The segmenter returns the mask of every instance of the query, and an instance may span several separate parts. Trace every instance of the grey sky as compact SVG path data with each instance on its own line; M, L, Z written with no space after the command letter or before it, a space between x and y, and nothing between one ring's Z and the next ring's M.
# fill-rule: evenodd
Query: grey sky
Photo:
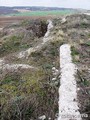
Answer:
M59 7L74 8L81 8L90 9L90 0L0 0L0 6L46 6L55 7Z

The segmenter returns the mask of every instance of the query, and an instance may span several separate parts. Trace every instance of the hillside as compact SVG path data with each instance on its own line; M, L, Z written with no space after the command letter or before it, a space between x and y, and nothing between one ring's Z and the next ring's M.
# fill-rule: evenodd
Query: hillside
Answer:
M1 115L1 120L57 120L59 111L59 107L58 103L60 95L59 94L59 88L62 84L61 79L63 71L61 65L62 64L60 56L61 54L60 47L63 45L69 44L71 51L72 62L77 68L75 76L76 86L75 86L77 98L72 101L77 102L80 114L87 114L88 117L82 117L82 120L90 120L90 16L83 14L74 14L56 18L51 18L51 20L42 19L26 20L17 22L13 24L9 23L9 24L0 28L0 89L1 101L0 105ZM66 86L65 91L73 87L71 86ZM69 77L71 74L73 73L69 73ZM69 60L67 59L65 63ZM67 51L66 53L65 55L67 55ZM66 70L70 68L66 68ZM68 75L65 76L68 77ZM78 119L73 119L76 120Z
M69 8L64 8L50 7L33 7L35 6L29 7L24 7L26 6L22 7L17 6L19 7L6 7L2 6L4 7L0 7L0 15L5 15L17 13L24 12L37 11L64 11L62 12L67 11L71 12L80 11L75 9Z

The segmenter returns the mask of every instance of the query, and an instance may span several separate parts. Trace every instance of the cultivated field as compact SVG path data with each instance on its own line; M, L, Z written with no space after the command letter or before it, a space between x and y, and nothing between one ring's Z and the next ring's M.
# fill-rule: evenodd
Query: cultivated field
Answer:
M2 16L0 17L0 27L5 27L6 25L13 24L23 21L23 20L33 20L34 19L35 20L35 19L46 19L47 20L47 19L51 19L52 17L51 16L46 16L46 17L45 16L40 17L40 16L33 16L31 17L31 16L18 16L16 17L16 16L12 16L10 17L10 16ZM54 17L54 16L53 17Z
M72 10L57 10L43 11L21 11L23 10L19 11L19 13L15 13L11 14L3 15L0 16L0 27L3 27L7 25L13 23L11 24L15 23L14 24L20 21L21 22L23 20L29 20L32 19L30 20L35 19L33 20L38 19L46 19L57 18L57 17L66 15L75 13L75 11L74 10L70 11Z
M12 16L50 16L54 15L54 16L58 15L62 15L74 13L76 11L64 10L65 11L61 10L54 10L50 11L33 11L23 12L12 14L9 15Z

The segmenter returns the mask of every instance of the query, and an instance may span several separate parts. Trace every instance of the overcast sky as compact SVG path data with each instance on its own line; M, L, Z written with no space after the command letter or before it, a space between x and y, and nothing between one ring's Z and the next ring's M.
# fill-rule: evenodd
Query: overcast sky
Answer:
M0 0L0 6L45 6L54 7L58 7L73 8L81 8L90 9L90 0Z

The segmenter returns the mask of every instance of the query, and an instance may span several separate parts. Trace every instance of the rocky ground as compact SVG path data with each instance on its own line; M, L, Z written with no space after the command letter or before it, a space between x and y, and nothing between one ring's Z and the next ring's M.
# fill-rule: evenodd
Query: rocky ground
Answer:
M73 62L78 68L76 78L77 78L78 92L77 90L78 96L78 100L80 111L80 113L87 113L89 117L82 120L90 120L90 16L82 14L83 15L77 14L79 15L73 15L67 16L63 18L59 17L55 19L52 19L53 27L51 27L49 33L45 36L45 35L48 30L48 22L45 20L31 20L29 21L25 20L21 22L11 25L6 26L2 29L0 29L0 82L1 106L0 104L1 114L1 120L40 120L38 119L54 120L57 118L58 110L58 90L60 83L59 81L60 77L60 72L59 65L60 67L59 58L59 48L62 44L67 43L71 45L72 54ZM25 54L26 53L24 57L18 57L23 50ZM26 51L33 49L31 53ZM46 42L42 41L46 40ZM40 47L37 46L40 45Z
M90 16L84 15L74 15L70 16L67 16L66 19L63 24L60 24L58 23L58 19L56 23L60 25L59 26L58 28L58 25L57 25L56 30L58 29L59 33L61 32L61 35L65 35L67 36L62 38L65 39L61 42L65 43L63 42L68 43L70 43L72 47L71 46L72 51L73 61L76 65L78 69L77 72L78 76L77 74L77 83L79 88L78 92L78 96L80 111L82 114L85 113L87 113L89 116L88 118L82 118L87 120L90 119L90 36L89 37L90 33ZM58 33L57 34L58 36Z

